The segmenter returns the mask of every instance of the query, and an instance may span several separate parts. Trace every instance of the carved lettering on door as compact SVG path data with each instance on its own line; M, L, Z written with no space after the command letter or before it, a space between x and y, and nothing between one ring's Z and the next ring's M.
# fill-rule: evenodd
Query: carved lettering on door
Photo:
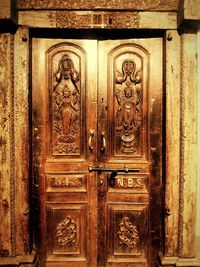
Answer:
M52 106L53 110L53 144L53 154L69 155L72 154L80 154L80 84L79 86L80 75L75 66L73 61L70 57L70 55L66 53L67 54L62 55L57 65L57 69L53 76L54 77L53 86Z
M115 184L116 186L114 187L119 188L126 188L143 189L145 187L143 179L139 178L129 177L128 178L124 177L119 177L121 178L116 178L116 182Z
M82 177L73 178L69 177L61 176L63 177L51 177L50 180L50 185L52 188L57 187L81 187L83 183L82 178Z
M117 102L117 107L115 116L116 120L115 129L116 133L117 145L121 153L136 153L136 144L139 133L139 131L142 121L142 106L141 108L142 96L141 83L142 79L141 74L141 70L137 68L136 64L134 60L130 58L131 59L126 59L122 62L121 71L117 71L115 78L115 95Z

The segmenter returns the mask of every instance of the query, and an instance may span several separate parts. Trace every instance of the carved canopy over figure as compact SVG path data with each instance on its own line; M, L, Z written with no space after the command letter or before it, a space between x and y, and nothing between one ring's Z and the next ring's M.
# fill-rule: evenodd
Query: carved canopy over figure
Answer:
M78 91L79 91L77 85L76 87L76 83L79 79L79 75L77 71L75 70L73 62L70 57L66 54L64 54L60 60L58 65L58 69L54 76L55 76L57 84L58 82L59 84L62 80L66 80L70 79L73 83L77 90Z
M116 77L116 82L121 84L125 82L128 78L128 76L131 82L135 82L136 80L135 76L134 78L135 73L136 65L134 61L132 60L127 59L123 61L122 66L122 75L121 75L118 77Z
M136 137L136 131L141 124L141 109L140 105L142 96L140 88L141 78L140 70L135 73L136 69L136 65L133 60L125 59L122 64L122 73L116 77L116 84L121 84L122 86L120 88L116 86L115 90L115 94L117 99L118 107L116 117L116 132L120 135L122 142L123 147L124 147L123 151L127 152L131 152L135 150L133 144Z

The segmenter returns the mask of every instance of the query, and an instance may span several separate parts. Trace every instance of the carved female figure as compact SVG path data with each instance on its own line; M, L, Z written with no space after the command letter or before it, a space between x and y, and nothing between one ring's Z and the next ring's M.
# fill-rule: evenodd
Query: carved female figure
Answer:
M54 99L57 106L56 108L60 115L62 126L62 132L64 136L71 134L75 134L73 133L77 131L72 131L75 125L77 126L78 122L79 102L79 90L77 84L78 79L79 81L79 76L78 72L74 68L73 62L66 53L61 59L58 66L58 70L55 75L56 84L54 88Z
M63 89L62 94L62 100L59 107L60 114L61 114L63 134L65 135L69 135L71 131L71 127L76 120L76 112L79 112L77 104L76 106L76 101L77 100L73 99L73 94L67 86L66 85Z

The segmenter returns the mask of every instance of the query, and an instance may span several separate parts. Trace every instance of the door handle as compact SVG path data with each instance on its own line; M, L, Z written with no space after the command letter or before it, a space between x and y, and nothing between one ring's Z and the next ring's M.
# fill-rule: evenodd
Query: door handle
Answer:
M90 173L91 172L113 172L111 173L115 172L113 173L123 172L127 173L132 172L140 172L140 169L136 168L127 168L127 167L116 169L118 168L114 169L116 168L105 168L97 166L98 167L92 167L90 164L88 169Z
M89 149L92 153L94 148L94 146L93 148L94 140L94 130L90 129L90 134L88 142Z
M103 153L106 149L106 145L105 132L102 132L101 135L101 152Z

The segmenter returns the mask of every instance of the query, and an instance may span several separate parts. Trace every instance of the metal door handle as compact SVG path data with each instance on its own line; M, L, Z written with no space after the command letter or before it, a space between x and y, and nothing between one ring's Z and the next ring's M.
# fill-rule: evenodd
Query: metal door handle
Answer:
M105 136L105 132L102 132L101 135L101 152L104 152L106 148L106 141Z
M93 148L94 138L94 130L90 129L90 134L88 142L88 145L91 152L93 151L94 147Z

